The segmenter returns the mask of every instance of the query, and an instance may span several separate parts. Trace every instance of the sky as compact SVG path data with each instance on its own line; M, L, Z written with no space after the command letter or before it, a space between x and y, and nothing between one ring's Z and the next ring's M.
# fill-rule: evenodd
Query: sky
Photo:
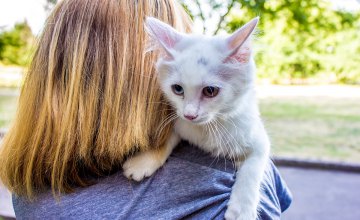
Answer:
M34 34L39 34L41 31L47 16L44 7L47 0L0 0L0 27L3 28L8 29L12 28L15 23L24 21L26 18ZM343 8L349 10L360 10L360 0L331 0L336 8Z
M0 27L4 27L7 29L12 28L16 22L21 22L27 20L34 34L38 34L41 31L47 16L44 6L45 6L46 0L0 0Z

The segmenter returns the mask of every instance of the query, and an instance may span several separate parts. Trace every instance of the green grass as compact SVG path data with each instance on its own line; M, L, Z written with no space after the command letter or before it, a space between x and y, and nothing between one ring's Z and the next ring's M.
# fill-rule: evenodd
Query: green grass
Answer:
M355 98L304 98L298 97L286 98L282 97L270 98L260 99L260 107L266 127L272 141L272 147L274 155L288 156L304 158L314 158L336 160L355 162L360 162L360 101ZM8 127L15 114L16 109L17 97L9 90L0 89L0 128Z
M336 160L356 162L360 162L360 101L355 99L333 98L298 98L268 98L260 100L260 108L269 134L272 141L273 153L276 155Z

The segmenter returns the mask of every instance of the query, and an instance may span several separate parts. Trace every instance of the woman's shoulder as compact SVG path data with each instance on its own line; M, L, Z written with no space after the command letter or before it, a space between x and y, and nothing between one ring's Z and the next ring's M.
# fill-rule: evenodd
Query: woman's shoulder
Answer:
M200 214L204 217L216 218L225 209L233 181L233 174L207 166L206 163L209 157L198 150L193 151L191 146L180 146L174 152L167 162L165 166L160 169L152 176L139 183L126 179L120 171L108 177L99 179L96 184L85 188L79 188L75 192L61 196L59 201L53 198L51 192L47 192L39 195L35 201L31 202L19 197L13 196L13 202L17 216L29 218L51 218L55 216L61 218L70 218L85 219L90 218L125 219L179 219L188 216L192 216L196 217L198 211L203 210ZM198 157L198 164L191 160Z
M41 194L33 203L18 197L14 196L14 205L17 216L25 216L29 218L52 218L56 216L60 218L71 218L84 219L91 218L122 219L179 219L183 218L206 219L222 219L224 214L234 180L234 167L230 161L213 157L184 142L177 147L165 165L152 176L139 183L126 179L120 171L110 176L98 180L96 184L89 187L77 189L74 193L63 195L57 202L50 192ZM266 215L276 214L280 215L282 209L280 200L277 195L279 186L284 187L283 183L278 181L282 179L278 174L276 168L270 163L263 186L267 200L261 203L261 208Z

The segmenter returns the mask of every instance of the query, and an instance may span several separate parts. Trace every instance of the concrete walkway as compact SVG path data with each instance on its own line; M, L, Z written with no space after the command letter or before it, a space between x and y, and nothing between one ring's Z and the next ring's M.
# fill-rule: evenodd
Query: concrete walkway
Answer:
M284 213L282 219L287 220L353 220L360 219L360 173L355 173L336 171L309 169L288 167L279 167L281 173L293 195L293 202L289 209Z
M13 217L15 216L14 211L12 205L11 199L11 195L9 191L8 190L4 188L4 187L0 182L0 217Z

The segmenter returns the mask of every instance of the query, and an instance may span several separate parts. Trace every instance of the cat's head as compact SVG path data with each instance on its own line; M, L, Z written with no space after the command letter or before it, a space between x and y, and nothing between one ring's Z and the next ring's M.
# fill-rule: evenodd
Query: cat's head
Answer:
M147 18L146 24L146 28L154 45L163 51L162 55L157 63L158 77L161 88L168 99L175 108L178 116L187 121L198 124L202 124L210 122L217 118L225 118L233 113L241 104L243 95L252 87L254 79L255 65L252 57L251 40L251 36L257 24L259 19L255 18L228 37L210 37L179 33L170 26L154 18Z

